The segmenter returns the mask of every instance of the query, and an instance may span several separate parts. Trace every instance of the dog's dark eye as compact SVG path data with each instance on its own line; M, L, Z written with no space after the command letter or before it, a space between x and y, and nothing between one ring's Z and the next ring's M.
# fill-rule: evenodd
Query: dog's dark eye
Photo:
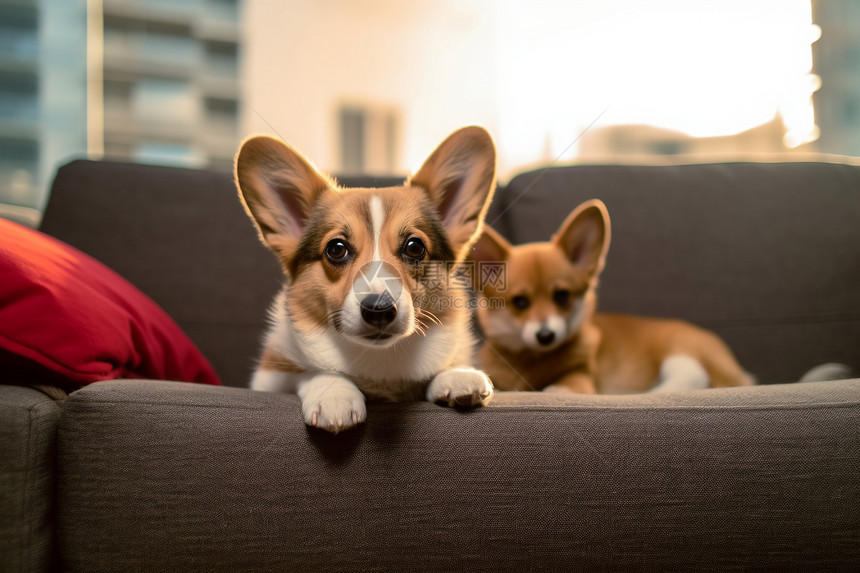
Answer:
M426 247L423 241L416 237L408 238L403 245L402 250L403 255L411 261L416 262L423 260L426 254Z
M571 294L569 290L563 289L556 289L553 294L553 299L556 305L561 307L565 306L569 303Z
M348 245L343 239L333 239L328 242L325 248L325 254L327 259L331 262L337 264L345 263L349 259L350 253Z
M512 298L511 301L514 306L515 307L520 310L524 310L529 306L530 302L529 298L523 295L517 295Z

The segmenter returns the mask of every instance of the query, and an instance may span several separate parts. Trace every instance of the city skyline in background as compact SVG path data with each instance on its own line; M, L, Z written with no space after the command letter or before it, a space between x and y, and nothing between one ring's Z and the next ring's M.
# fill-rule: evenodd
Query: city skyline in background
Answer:
M0 205L19 214L19 219L37 218L55 169L71 159L88 157L229 170L239 138L241 0L0 0Z
M860 42L853 31L860 28L860 5L847 1L772 0L707 2L595 3L493 1L295 0L286 3L251 0L0 0L0 204L39 211L55 168L69 159L85 156L227 170L242 137L265 131L285 138L325 169L337 173L406 174L449 132L465 124L484 124L497 140L501 177L537 164L576 161L638 161L653 158L709 158L804 151L860 156Z

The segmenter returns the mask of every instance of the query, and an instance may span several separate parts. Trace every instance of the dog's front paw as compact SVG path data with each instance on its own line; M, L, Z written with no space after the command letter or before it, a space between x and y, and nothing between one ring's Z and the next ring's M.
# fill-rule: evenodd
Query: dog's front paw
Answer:
M337 433L366 421L366 409L364 396L358 388L349 380L342 376L335 374L319 374L300 385L298 394L301 400L304 419L307 425L325 430L333 433Z
M427 389L427 400L451 407L474 407L485 405L491 398L493 394L493 386L488 376L484 373L478 370L470 368L457 368L442 372L432 380Z

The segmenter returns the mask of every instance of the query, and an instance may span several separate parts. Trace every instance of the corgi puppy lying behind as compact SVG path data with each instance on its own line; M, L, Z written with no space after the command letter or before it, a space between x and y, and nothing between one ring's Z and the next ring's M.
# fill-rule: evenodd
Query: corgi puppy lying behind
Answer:
M604 204L597 199L582 204L570 214L550 241L513 246L492 229L486 226L471 258L480 261L503 261L506 265L507 283L505 292L497 292L495 283L484 285L482 296L488 299L504 297L505 305L478 304L478 319L487 341L478 353L480 363L500 390L567 390L575 392L611 394L751 385L755 382L738 364L727 346L714 334L685 322L616 314L595 313L597 281L603 268L610 240L610 220Z
M447 272L454 270L478 236L495 186L495 149L490 136L480 127L466 127L450 135L403 186L382 189L342 188L317 170L300 153L276 139L262 135L245 140L236 156L235 173L239 195L264 244L279 258L287 282L270 307L271 324L251 387L256 390L291 392L299 395L305 423L335 433L365 421L365 398L395 400L422 398L452 406L476 407L488 402L494 389L486 374L472 367L473 345L465 292Z

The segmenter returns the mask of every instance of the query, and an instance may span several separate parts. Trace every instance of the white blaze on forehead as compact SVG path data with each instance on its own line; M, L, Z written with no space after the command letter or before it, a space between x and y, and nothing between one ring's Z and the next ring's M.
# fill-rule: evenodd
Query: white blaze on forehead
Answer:
M414 331L415 312L412 306L411 293L404 287L397 260L385 262L382 255L383 245L382 235L386 219L386 215L382 198L373 194L369 199L367 205L373 244L372 258L357 268L351 291L351 295L345 299L340 313L342 330L349 334L360 335L367 327L361 315L361 302L371 294L380 295L386 293L390 296L396 308L396 319L390 328L400 336L407 336Z
M385 223L386 216L383 201L378 195L372 195L368 202L368 207L372 232L373 249L372 259L360 268L353 285L353 292L360 300L370 293L381 294L387 291L396 302L401 302L403 288L402 283L395 267L388 263L383 263L382 250L382 233Z
M370 199L369 205L373 232L373 260L381 260L380 249L381 234L385 219L384 207L382 201L378 196L374 195Z

